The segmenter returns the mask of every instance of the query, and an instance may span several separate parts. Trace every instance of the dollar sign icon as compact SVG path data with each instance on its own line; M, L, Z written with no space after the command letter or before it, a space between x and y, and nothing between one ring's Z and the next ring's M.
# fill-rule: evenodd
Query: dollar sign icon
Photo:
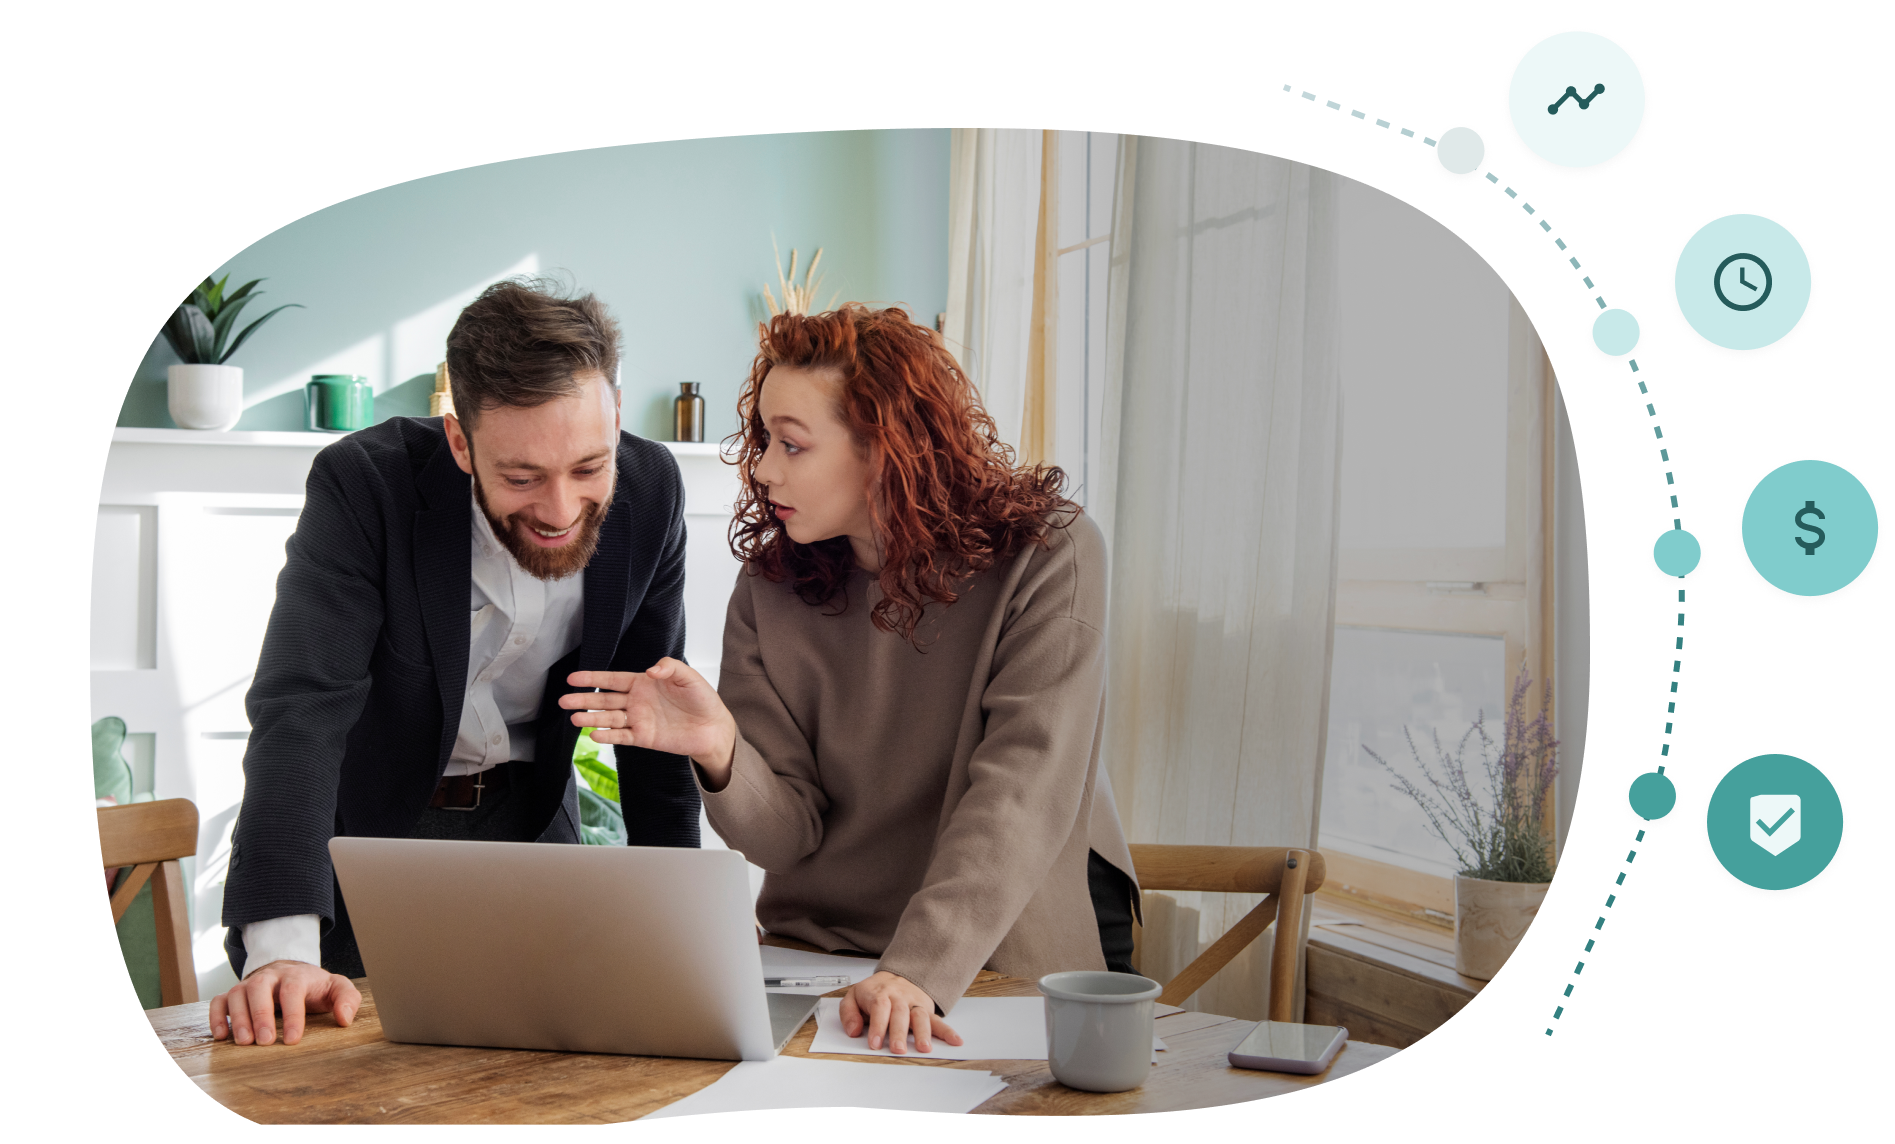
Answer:
M1825 514L1818 508L1813 500L1806 500L1805 506L1794 514L1794 522L1799 529L1813 533L1816 538L1812 541L1807 541L1800 537L1793 538L1795 543L1802 548L1806 556L1813 556L1818 548L1822 546L1826 539L1826 533L1819 527L1805 521L1805 517L1811 515L1819 519L1826 519Z

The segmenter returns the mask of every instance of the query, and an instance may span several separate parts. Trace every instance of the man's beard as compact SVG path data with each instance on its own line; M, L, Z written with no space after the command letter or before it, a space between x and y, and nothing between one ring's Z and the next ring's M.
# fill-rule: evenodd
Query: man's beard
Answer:
M555 548L543 547L521 536L518 530L532 527L519 513L504 519L495 515L489 506L478 474L474 479L475 498L496 536L525 571L536 578L547 581L561 580L583 570L597 550L603 523L611 507L616 486L616 472L612 487L602 502L588 502L577 525L576 534L565 545Z

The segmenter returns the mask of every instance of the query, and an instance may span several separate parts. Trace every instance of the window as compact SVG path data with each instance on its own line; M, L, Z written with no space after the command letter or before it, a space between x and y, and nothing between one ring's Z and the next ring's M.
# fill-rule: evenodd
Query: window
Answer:
M1480 714L1498 734L1513 679L1524 664L1535 684L1528 703L1537 705L1540 683L1553 675L1575 714L1584 717L1584 557L1576 484L1556 498L1554 485L1571 480L1569 437L1555 434L1557 402L1551 371L1534 330L1502 281L1463 241L1418 211L1368 186L1340 180L1339 305L1342 436L1337 593L1318 842L1332 857L1332 883L1411 914L1450 914L1456 860L1409 798L1397 791L1370 749L1413 775L1404 728L1428 751L1435 732L1451 747ZM1120 137L1109 133L1045 132L1043 222L1055 239L1039 249L1057 267L1048 284L1047 458L1065 469L1076 501L1105 495L1114 465L1103 454L1108 298ZM1560 814L1568 814L1580 743L1577 726L1562 730ZM1555 624L1554 567L1578 588ZM1554 630L1578 632L1570 653L1556 656ZM1556 661L1573 667L1577 686L1554 670Z
M1537 687L1553 667L1548 503L1552 381L1537 336L1497 275L1466 244L1413 208L1361 184L1344 181L1341 197L1340 295L1343 427L1338 588L1321 814L1321 846L1339 856L1342 884L1411 912L1448 913L1455 859L1408 797L1395 789L1370 749L1417 779L1404 728L1432 763L1431 735L1451 748L1480 712L1497 735L1512 681L1524 663Z

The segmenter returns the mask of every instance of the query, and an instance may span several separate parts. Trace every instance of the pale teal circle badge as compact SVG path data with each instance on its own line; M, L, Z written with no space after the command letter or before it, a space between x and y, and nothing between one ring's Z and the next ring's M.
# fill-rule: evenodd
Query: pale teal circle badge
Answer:
M1706 339L1725 348L1748 350L1770 345L1789 333L1803 315L1810 297L1811 275L1807 256L1792 234L1772 220L1756 215L1733 215L1717 219L1699 230L1687 243L1678 261L1675 284L1679 305L1688 322Z
M1610 309L1600 314L1595 321L1592 332L1595 345L1603 352L1613 356L1622 356L1631 352L1639 341L1640 328L1635 316L1622 309Z
M1545 39L1526 54L1514 73L1509 98L1512 120L1526 144L1543 158L1562 166L1579 167L1600 163L1621 151L1637 132L1644 110L1644 88L1637 69L1628 55L1609 39L1587 32L1568 32Z
M1478 168L1484 156L1484 144L1479 134L1466 127L1455 127L1444 133L1436 148L1437 157L1445 169L1456 174L1467 174Z
M1753 491L1745 507L1742 524L1743 541L1752 564L1765 579L1786 592L1806 596L1824 595L1848 585L1868 566L1879 534L1877 513L1870 494L1852 474L1838 466L1820 460L1804 460L1782 466L1765 477Z
M1753 887L1772 890L1789 889L1810 881L1824 870L1838 851L1843 829L1843 815L1838 794L1826 776L1812 764L1792 756L1771 753L1746 760L1727 773L1714 790L1707 810L1707 833L1717 859L1733 876Z

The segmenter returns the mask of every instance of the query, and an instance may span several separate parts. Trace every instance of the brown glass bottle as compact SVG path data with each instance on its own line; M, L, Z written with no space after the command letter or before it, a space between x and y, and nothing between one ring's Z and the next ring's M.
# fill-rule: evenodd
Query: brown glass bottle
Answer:
M678 442L702 442L704 438L705 401L698 393L699 382L680 382L681 393L674 401L674 440Z

